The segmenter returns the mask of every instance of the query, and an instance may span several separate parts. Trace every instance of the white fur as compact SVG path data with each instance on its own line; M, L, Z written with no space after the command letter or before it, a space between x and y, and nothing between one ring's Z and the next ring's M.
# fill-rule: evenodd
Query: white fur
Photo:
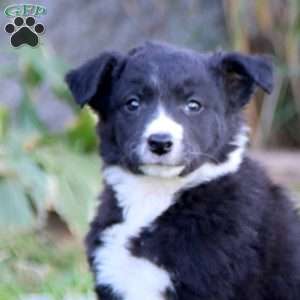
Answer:
M175 193L179 191L237 171L242 161L243 155L247 141L247 129L243 128L232 143L238 147L228 155L228 159L224 162L217 165L213 163L206 163L185 177L179 177L176 171L173 177L167 176L173 172L162 169L151 171L155 176L136 175L118 166L113 166L107 167L104 171L104 178L107 184L111 185L115 192L119 204L123 211L124 222L123 222L106 229L101 237L104 244L96 250L95 257L96 280L98 284L106 284L112 287L115 293L119 294L125 300L163 300L163 293L168 288L172 288L172 284L168 273L163 269L143 258L134 257L127 248L127 244L130 238L138 236L142 228L148 227L164 212L172 205ZM156 176L158 172L161 176Z
M122 296L124 300L163 300L163 294L167 288L173 288L167 272L145 259L132 256L127 248L127 244L130 238L138 235L143 227L147 227L172 204L173 198L173 192L175 188L172 180L162 185L160 180L155 177L151 178L143 176L136 176L121 168L117 167L109 167L104 172L105 181L113 187L116 193L116 196L123 211L124 222L107 229L102 237L104 245L97 250L96 255L95 266L98 273L96 277L97 284L108 284L113 288L114 292Z
M243 159L244 154L248 141L248 137L249 127L244 126L231 144L237 146L237 148L229 154L227 160L220 164L211 163L211 162L203 164L203 165L191 173L187 176L183 178L183 188L188 188L199 185L199 184L210 181L219 177L238 171L240 165Z
M185 166L176 166L156 165L144 165L140 167L140 168L143 173L149 176L156 177L168 178L177 176L183 171L184 167Z
M180 160L182 149L183 129L182 125L172 119L165 111L162 106L158 106L157 112L152 120L146 125L145 130L142 136L142 139L140 147L140 157L142 157L144 164L151 165L161 163L170 164L176 164ZM160 156L152 153L149 149L147 139L153 134L169 134L171 137L173 143L172 150L168 153L164 155ZM150 168L153 172L155 169ZM158 170L157 167L155 170ZM161 172L159 169L159 173ZM155 173L152 174L155 175Z
M152 75L151 73L149 80L153 86L154 87L157 89L159 89L160 85L160 81L158 75L156 74L157 72L157 69L156 71L156 73L155 71ZM156 70L157 68L154 66L153 66Z
M150 135L158 133L167 133L171 135L174 139L181 140L183 136L183 127L178 123L174 121L171 117L167 115L164 109L160 106L157 111L157 113L154 118L146 127L144 134L144 137L147 139Z

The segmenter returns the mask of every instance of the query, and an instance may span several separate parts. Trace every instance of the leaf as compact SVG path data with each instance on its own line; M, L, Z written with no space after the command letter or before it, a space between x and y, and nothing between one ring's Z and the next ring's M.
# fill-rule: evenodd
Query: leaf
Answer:
M44 167L48 174L52 174L55 179L55 194L52 198L54 203L49 203L66 222L73 233L81 237L86 231L89 219L96 200L97 195L100 190L99 164L98 159L95 155L83 155L75 152L62 145L50 146L46 148L37 150L35 154L38 160Z
M5 107L1 106L0 107L0 140L3 139L6 133L9 126L10 120L8 111Z
M28 65L24 66L24 79L29 86L33 87L33 88L38 86L43 82L44 78L42 72L36 68L35 67L33 64L26 64Z
M34 223L34 216L30 207L28 200L25 195L25 191L23 187L16 181L12 179L8 179L0 179L0 207L1 205L0 214L0 228L7 230L12 229L24 229L32 227Z
M31 88L35 88L39 86L45 79L45 74L44 69L41 65L42 61L43 63L43 58L41 50L39 48L35 48L23 47L19 53L18 58L20 67L22 74L22 80L27 87Z
M91 202L93 195L90 188L87 186L82 185L82 182L78 182L78 177L74 176L72 179L67 176L58 177L59 198L56 204L56 210L67 222L72 232L77 235L81 235L85 232L87 228L89 211L88 207Z
M40 169L35 161L28 156L23 155L15 159L11 164L13 167L17 176L25 191L30 197L33 202L34 208L36 211L37 215L41 217L45 215L46 207L48 177L45 172Z
M16 114L17 118L16 123L19 127L23 131L27 133L37 132L41 132L46 131L46 128L39 116L37 112L36 108L32 100L28 94L26 88L23 88L23 93L19 106L17 107Z
M96 150L97 142L97 138L95 130L95 122L96 124L95 118L91 112L87 109L83 109L79 114L76 120L72 126L67 132L67 137L72 147L77 150L85 152L90 151Z

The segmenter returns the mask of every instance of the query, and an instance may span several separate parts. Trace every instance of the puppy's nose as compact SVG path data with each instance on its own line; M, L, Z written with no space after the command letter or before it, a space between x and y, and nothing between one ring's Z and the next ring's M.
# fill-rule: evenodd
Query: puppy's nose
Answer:
M153 134L149 136L148 141L149 148L151 151L152 152L158 155L163 155L171 151L171 149L173 144L171 136L169 134L165 134L161 133L163 134Z

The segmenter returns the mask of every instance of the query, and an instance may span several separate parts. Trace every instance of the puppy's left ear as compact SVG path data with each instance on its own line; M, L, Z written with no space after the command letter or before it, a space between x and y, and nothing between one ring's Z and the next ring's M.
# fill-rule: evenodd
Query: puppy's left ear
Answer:
M89 61L80 67L71 71L66 75L65 79L71 91L76 102L81 106L87 104L93 108L97 112L101 115L105 108L109 105L108 101L113 80L117 75L125 58L117 52L104 52L99 56Z
M270 94L273 88L273 68L271 60L269 57L254 55L245 55L234 52L229 53L218 53L217 68L221 73L223 79L223 83L226 95L229 101L230 109L240 109L247 103L258 86L267 93Z

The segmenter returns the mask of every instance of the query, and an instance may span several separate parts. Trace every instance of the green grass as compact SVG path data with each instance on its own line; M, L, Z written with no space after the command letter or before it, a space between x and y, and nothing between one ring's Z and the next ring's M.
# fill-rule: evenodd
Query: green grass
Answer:
M75 295L91 295L92 287L92 280L85 260L83 246L76 242L60 240L59 242L49 238L44 232L39 233L13 234L0 234L0 300L9 300L26 299L25 295L35 294L48 295L50 300L77 299Z

